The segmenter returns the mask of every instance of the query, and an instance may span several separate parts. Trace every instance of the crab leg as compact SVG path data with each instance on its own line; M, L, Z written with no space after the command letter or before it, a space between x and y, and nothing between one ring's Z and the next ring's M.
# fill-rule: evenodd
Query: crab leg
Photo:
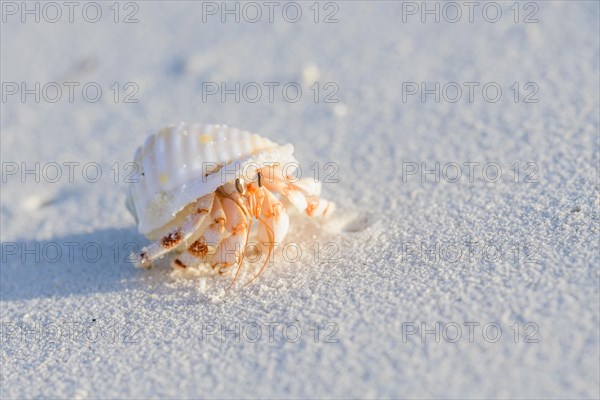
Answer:
M268 227L271 228L272 234L272 240L276 243L281 243L285 237L289 227L289 219L285 207L277 197L273 193L268 190L264 190L265 194L265 198L262 211L262 216ZM259 240L266 238L264 224L258 232Z
M203 232L199 238L190 245L187 248L182 254L173 260L171 264L173 268L181 268L196 267L201 263L207 261L208 256L214 254L217 248L226 234L225 227L226 219L226 214L222 206L222 199L216 194L211 211L211 222L207 229Z
M306 214L310 216L327 216L333 213L335 209L335 203L318 197L319 196L307 196L308 205L306 209Z
M192 205L191 211L181 224L176 226L169 231L160 239L141 249L136 258L138 267L146 268L150 268L153 261L163 256L168 252L176 248L181 244L187 244L203 223L207 215L213 204L214 194L211 193L200 198Z
M262 210L262 215L258 217L261 224L258 231L258 244L261 250L261 259L263 252L267 252L266 258L261 268L258 272L245 286L249 284L262 273L273 251L274 247L281 243L287 234L289 227L289 219L284 206L269 190L264 189L265 197Z
M212 262L213 268L219 268L219 272L224 273L230 267L236 265L240 265L246 250L249 228L249 220L246 216L246 214L238 204L233 200L226 198L223 201L223 208L227 217L225 229L232 234L219 245Z
M308 205L305 194L303 192L292 185L280 179L277 179L270 182L264 182L264 186L271 192L280 193L292 203L299 211L304 212Z
M271 179L266 179L265 186L270 190L274 192L280 193L292 203L299 211L304 212L310 216L325 216L331 214L335 208L335 204L319 197L321 189L321 182L316 182L310 178L305 178L295 182L289 182L276 176Z
M307 204L305 211L308 216L326 216L331 214L335 209L335 203L321 198L319 197L321 190L321 183L309 178L304 178L290 185L304 194L306 198Z

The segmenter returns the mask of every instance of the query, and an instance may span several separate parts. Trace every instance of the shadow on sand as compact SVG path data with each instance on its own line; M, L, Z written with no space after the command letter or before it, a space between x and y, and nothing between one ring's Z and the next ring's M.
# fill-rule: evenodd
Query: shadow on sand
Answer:
M134 228L96 230L90 233L70 235L46 241L32 241L24 240L2 243L0 275L0 301L15 301L46 297L64 297L109 292L121 291L127 288L134 289L140 286L146 277L162 274L157 269L142 271L136 268L128 261L131 251L136 250L146 240L139 236Z

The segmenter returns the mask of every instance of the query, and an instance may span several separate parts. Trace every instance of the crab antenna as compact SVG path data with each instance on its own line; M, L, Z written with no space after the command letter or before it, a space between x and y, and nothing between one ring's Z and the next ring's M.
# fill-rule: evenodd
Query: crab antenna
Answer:
M250 231L253 221L252 217L250 215L250 221L246 230L246 240L241 255L236 272L233 279L228 288L226 291L227 292L232 288L236 280L241 269L242 263L245 257L247 249L248 243L249 243Z
M266 259L258 273L249 281L242 287L244 287L248 286L251 283L259 276L260 276L264 269L270 257L274 247L274 233L272 229L262 218L258 218L259 221L264 224L268 231L270 241L269 250Z

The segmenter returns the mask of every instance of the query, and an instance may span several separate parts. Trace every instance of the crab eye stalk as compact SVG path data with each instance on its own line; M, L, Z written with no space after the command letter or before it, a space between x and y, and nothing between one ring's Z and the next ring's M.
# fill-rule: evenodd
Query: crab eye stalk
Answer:
M237 191L241 194L245 193L244 192L244 186L240 179L238 177L235 181L235 187Z
M257 182L259 187L262 187L262 175L260 171L257 174Z

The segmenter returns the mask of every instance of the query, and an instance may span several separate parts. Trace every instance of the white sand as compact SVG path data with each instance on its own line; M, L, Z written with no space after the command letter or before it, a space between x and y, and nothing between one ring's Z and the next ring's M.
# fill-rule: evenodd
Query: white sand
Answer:
M301 3L303 14L300 23L285 22L278 7L271 24L265 7L262 23L221 23L218 15L202 20L202 4L139 2L138 24L115 23L107 2L99 23L86 23L77 7L71 24L66 6L61 20L55 24L6 14L2 29L2 83L78 82L72 104L65 86L61 100L50 104L51 86L37 104L32 93L21 103L19 92L2 102L2 171L16 164L80 162L71 184L66 166L57 184L48 166L37 184L33 174L8 176L2 184L1 351L1 397L123 398L162 397L438 397L599 398L599 239L598 234L599 12L598 2L538 2L537 23L521 22L535 8L520 8L519 24L505 2L502 17L498 23L485 22L479 5L470 24L466 6L459 22L433 22L420 23L420 13L403 20L401 2L338 2L337 24L313 23L312 2ZM279 142L292 142L307 175L312 164L319 161L322 179L326 162L337 163L339 183L324 183L323 196L338 202L339 213L325 226L293 215L288 241L299 244L304 253L297 263L279 260L249 287L224 294L230 278L206 275L182 279L163 267L144 272L122 262L131 242L145 245L124 205L126 164L148 133L180 120L224 123L259 132ZM257 82L300 83L304 95L296 104L284 100L278 88L271 104L265 86L262 100L256 103L215 95L202 102L202 82ZM464 98L456 103L411 95L403 103L403 82L461 83ZM127 81L138 84L137 104L114 103L113 82L119 82L122 101ZM434 176L402 175L412 164L447 167L438 184ZM104 175L97 183L87 183L80 174L83 164L98 162ZM96 104L82 99L81 86L95 81L104 91ZM503 91L496 104L482 99L481 86L495 81ZM527 81L538 84L537 103L524 103ZM327 81L338 84L337 103L325 103ZM429 330L442 323L439 334L408 334L424 322ZM471 104L464 81L481 83ZM459 182L448 182L455 174L452 162L464 167ZM320 102L314 102L310 84L320 82ZM471 183L464 163L479 162ZM118 162L121 174L116 184L110 166ZM492 162L500 166L503 178L495 182ZM241 328L221 338L221 326L235 328ZM103 250L99 261L91 262L96 246ZM535 167L537 184L524 181ZM521 86L518 103L513 98L515 81ZM495 260L492 243L505 251ZM335 326L337 343L326 343ZM482 178L482 166L491 165L487 179ZM438 245L437 261L427 254ZM316 343L314 322L322 324ZM334 10L321 8L320 20ZM121 8L120 19L135 10ZM331 263L322 258L337 249ZM113 258L115 241L119 250L117 263ZM463 335L452 343L459 325ZM57 246L63 253L52 263ZM298 325L303 333L293 342ZM77 246L69 259L68 246ZM515 183L515 162L520 170Z

